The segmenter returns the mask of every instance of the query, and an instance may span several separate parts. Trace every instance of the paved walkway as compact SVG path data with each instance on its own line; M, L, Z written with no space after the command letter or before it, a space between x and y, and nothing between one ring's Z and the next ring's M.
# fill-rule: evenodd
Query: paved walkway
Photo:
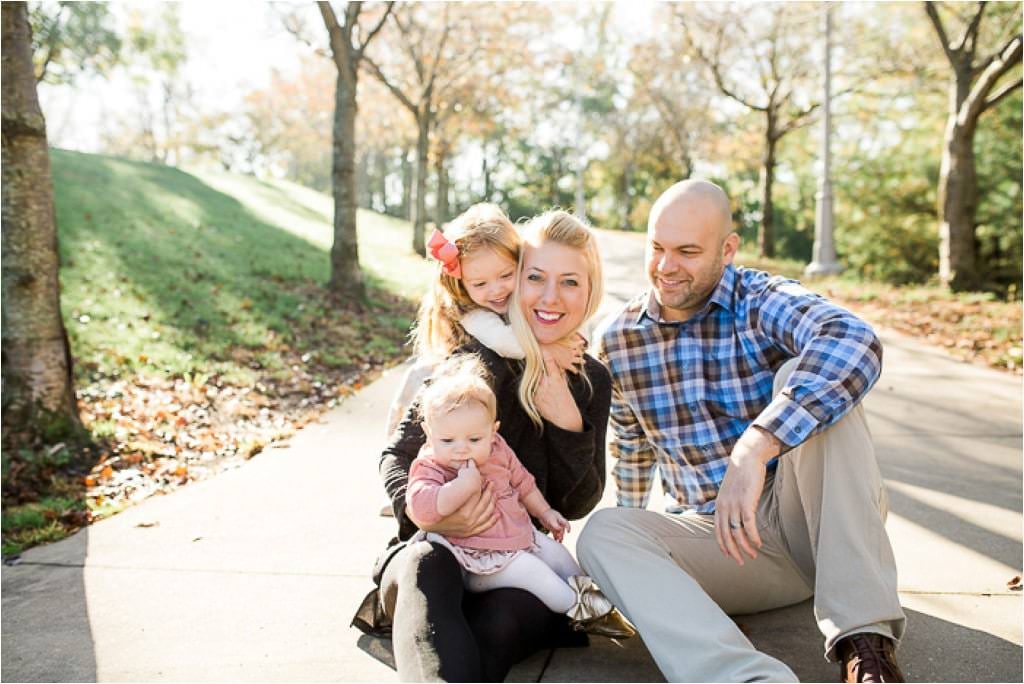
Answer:
M348 625L353 610L370 585L366 575L376 554L393 531L393 520L376 515L386 501L376 471L386 409L401 373L393 370L286 443L225 474L144 503L58 543L33 549L2 571L2 680L14 681L395 681L389 641L367 638ZM1022 594L1007 589L1007 581L1022 571L1021 379L962 363L905 337L883 333L886 355L883 377L865 402L890 495L889 531L896 551L902 600L910 622L900 658L907 675L915 681L1022 681ZM591 648L541 653L514 669L510 681L661 681L640 638L621 644L596 638ZM824 663L809 602L788 609L737 618L758 646L789 663L804 681L835 681L835 666ZM624 297L636 291L640 259L636 241L627 236L604 236L610 295ZM567 542L573 547L580 522ZM602 505L613 504L610 489Z

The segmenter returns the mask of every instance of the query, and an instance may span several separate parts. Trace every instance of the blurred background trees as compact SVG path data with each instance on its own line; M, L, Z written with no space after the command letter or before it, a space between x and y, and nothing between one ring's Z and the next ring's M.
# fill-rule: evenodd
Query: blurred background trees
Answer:
M424 232L478 201L497 201L517 220L557 205L574 210L580 198L588 218L599 227L642 231L650 204L665 187L692 174L712 178L729 190L745 245L782 259L810 260L821 133L816 121L821 96L823 28L821 4L652 4L398 3L361 60L354 139L355 198L360 206L413 221L412 246L422 254ZM954 289L981 289L1017 298L1021 279L1021 6L1013 3L846 3L835 6L833 177L838 258L854 276L902 284L941 280ZM37 74L51 43L46 79L56 89L80 67L140 73L140 105L123 114L101 144L104 151L178 164L206 160L236 171L280 176L325 192L331 191L331 136L336 82L328 35L314 5L288 10L306 14L304 40L292 40L298 68L276 70L262 85L248 88L233 106L200 105L190 94L195 77L178 19L170 8L136 20L123 8L117 22L94 5L34 4ZM268 6L269 22L284 27L286 19Z

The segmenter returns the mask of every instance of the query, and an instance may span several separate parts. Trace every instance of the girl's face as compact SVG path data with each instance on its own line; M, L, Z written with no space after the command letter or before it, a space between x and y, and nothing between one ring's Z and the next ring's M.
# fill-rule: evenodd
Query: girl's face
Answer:
M523 266L519 293L521 310L538 342L545 345L556 342L576 332L582 323L591 289L586 258L581 250L554 242L547 242L539 246L524 245Z
M462 281L471 300L477 305L491 310L499 314L505 314L508 309L510 298L515 286L516 262L492 249L485 248L476 250L461 259Z
M471 401L448 412L432 416L429 422L424 422L424 429L433 451L433 458L441 464L457 470L473 459L479 468L486 462L490 454L493 435L497 426L484 406L478 402Z

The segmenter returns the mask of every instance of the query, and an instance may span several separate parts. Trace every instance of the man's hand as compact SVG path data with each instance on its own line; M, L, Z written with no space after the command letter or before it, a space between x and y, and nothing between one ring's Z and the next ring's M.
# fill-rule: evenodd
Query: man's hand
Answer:
M495 510L495 498L490 481L486 482L480 491L471 495L467 501L453 513L433 524L424 524L413 519L419 528L427 532L434 532L445 536L466 537L475 536L487 530L497 522L497 514Z
M723 554L730 556L740 565L744 564L743 552L751 558L755 558L762 543L757 528L756 511L764 485L766 471L765 464L781 452L782 444L771 434L751 425L741 436L734 448L716 500L715 529L716 540Z

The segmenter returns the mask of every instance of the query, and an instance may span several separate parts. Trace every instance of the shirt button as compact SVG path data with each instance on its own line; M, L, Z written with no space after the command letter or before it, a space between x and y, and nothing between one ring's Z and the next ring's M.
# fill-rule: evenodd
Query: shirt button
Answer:
M687 405L688 409L692 412L696 412L698 410L699 406L696 402L691 402Z

